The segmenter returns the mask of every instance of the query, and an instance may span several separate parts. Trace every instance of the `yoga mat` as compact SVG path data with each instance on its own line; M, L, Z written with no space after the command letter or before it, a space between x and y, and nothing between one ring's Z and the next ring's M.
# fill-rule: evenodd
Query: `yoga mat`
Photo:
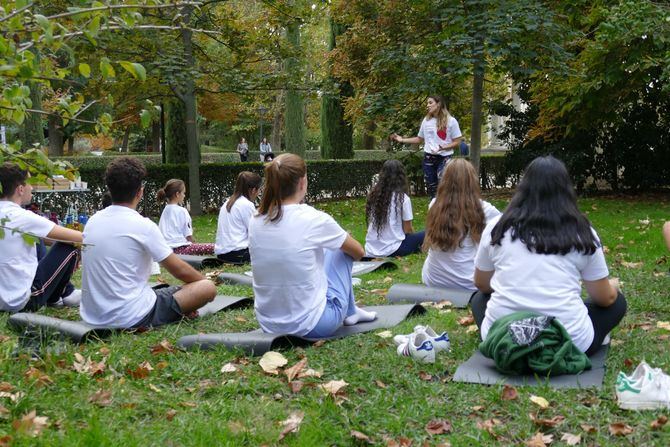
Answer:
M380 259L382 260L358 261L353 263L352 272L352 276L357 276L372 272L378 269L382 269L393 270L397 269L397 264L389 259Z
M501 374L495 367L493 360L486 357L478 350L464 363L459 366L454 374L453 381L458 382L472 383L490 385L501 383L512 385L524 385L533 386L546 384L551 387L559 389L566 388L602 388L605 371L605 364L609 345L605 345L591 357L592 369L577 375L566 375L543 377L529 375L519 376L509 376Z
M218 277L219 281L225 284L234 285L243 285L252 286L253 282L252 277L245 274L229 273L221 273Z
M114 328L100 328L92 326L80 320L78 321L65 320L40 314L19 312L21 313L12 314L8 320L8 325L12 328L17 330L34 329L40 329L46 332L57 334L69 339L76 343L83 343L91 339L101 339L109 336L112 332L121 330ZM234 297L221 295L216 297L212 302L201 308L198 312L201 317L215 313L224 310L231 310L250 306L254 302L250 298L242 297Z
M220 267L224 262L215 257L209 256L186 255L180 254L176 254L179 258L186 262L194 268L200 270L200 269Z
M210 349L218 346L222 346L228 349L240 348L248 355L261 355L268 351L310 345L319 339L309 339L297 336L265 333L260 328L254 331L243 333L232 333L200 334L181 337L176 344L183 348ZM371 322L361 323L351 326L343 326L332 336L325 339L334 339L341 338L356 334L395 326L410 316L419 315L425 313L425 309L419 305L384 305L364 307L367 311L377 311L377 319Z
M392 303L401 302L409 302L413 303L449 301L457 308L466 308L473 292L471 291L459 289L446 289L430 287L422 284L393 284L387 293L387 300Z

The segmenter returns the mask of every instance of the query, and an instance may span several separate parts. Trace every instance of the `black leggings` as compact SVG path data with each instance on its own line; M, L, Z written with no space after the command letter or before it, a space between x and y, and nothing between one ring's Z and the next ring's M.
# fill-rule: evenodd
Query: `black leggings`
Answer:
M614 303L607 307L603 307L596 304L589 298L584 302L593 325L594 329L594 336L593 341L586 353L589 357L599 350L606 336L618 325L625 315L627 308L627 303L623 294L619 290ZM476 324L481 329L490 295L478 291L473 294L470 301L472 312Z
M227 253L217 255L217 258L225 263L234 264L238 265L245 264L250 262L250 256L248 248L244 248L244 249L232 251Z

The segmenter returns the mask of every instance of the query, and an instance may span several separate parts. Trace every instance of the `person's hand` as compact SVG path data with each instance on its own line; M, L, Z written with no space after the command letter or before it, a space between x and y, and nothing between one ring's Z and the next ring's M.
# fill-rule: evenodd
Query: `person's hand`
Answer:
M390 137L391 140L398 142L403 142L400 140L404 139L402 137L395 133L393 133Z

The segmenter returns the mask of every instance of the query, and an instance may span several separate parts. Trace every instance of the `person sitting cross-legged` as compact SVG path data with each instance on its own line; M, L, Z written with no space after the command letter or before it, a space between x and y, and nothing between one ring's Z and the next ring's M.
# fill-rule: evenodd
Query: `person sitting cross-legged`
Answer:
M33 188L27 181L29 173L13 163L0 164L0 225L4 233L0 239L0 311L16 312L23 310L32 311L47 305L57 305L63 299L71 299L80 292L68 286L71 277L79 262L79 249L73 245L82 242L82 232L58 226L53 222L21 207L31 202ZM48 252L38 261L35 242L26 237L26 234L38 239L45 238L62 241L54 243Z
M136 208L143 196L146 170L140 160L128 157L121 157L109 163L105 175L105 181L112 199L112 205L94 214L89 220L84 230L83 237L85 247L82 254L83 262L81 316L86 323L99 327L124 328L129 329L153 327L178 321L214 299L217 290L213 283L176 256L166 242L156 224L138 213ZM180 286L172 286L154 290L148 284L152 261L159 262L172 275L186 284Z

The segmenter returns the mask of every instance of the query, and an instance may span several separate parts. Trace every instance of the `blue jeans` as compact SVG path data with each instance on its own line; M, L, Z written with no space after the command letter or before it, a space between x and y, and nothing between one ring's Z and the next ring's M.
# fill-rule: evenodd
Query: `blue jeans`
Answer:
M307 338L324 338L332 336L343 324L345 318L354 314L356 309L352 281L352 273L353 259L341 250L326 250L325 254L324 265L328 281L328 287L326 297L326 306L317 324L309 333L304 336Z
M411 254L420 252L425 236L425 231L421 231L416 233L406 234L404 239L399 247L395 252L390 255L392 257L399 257L406 256Z
M438 183L447 162L452 156L443 156L424 153L422 164L426 189L428 194L432 198L434 198L436 194Z
M38 266L31 289L31 295L29 300L23 310L34 311L44 306L48 303L57 302L63 295L67 295L66 288L71 287L70 280L79 259L79 250L71 245L59 242L54 244L49 250L43 258L39 260Z

